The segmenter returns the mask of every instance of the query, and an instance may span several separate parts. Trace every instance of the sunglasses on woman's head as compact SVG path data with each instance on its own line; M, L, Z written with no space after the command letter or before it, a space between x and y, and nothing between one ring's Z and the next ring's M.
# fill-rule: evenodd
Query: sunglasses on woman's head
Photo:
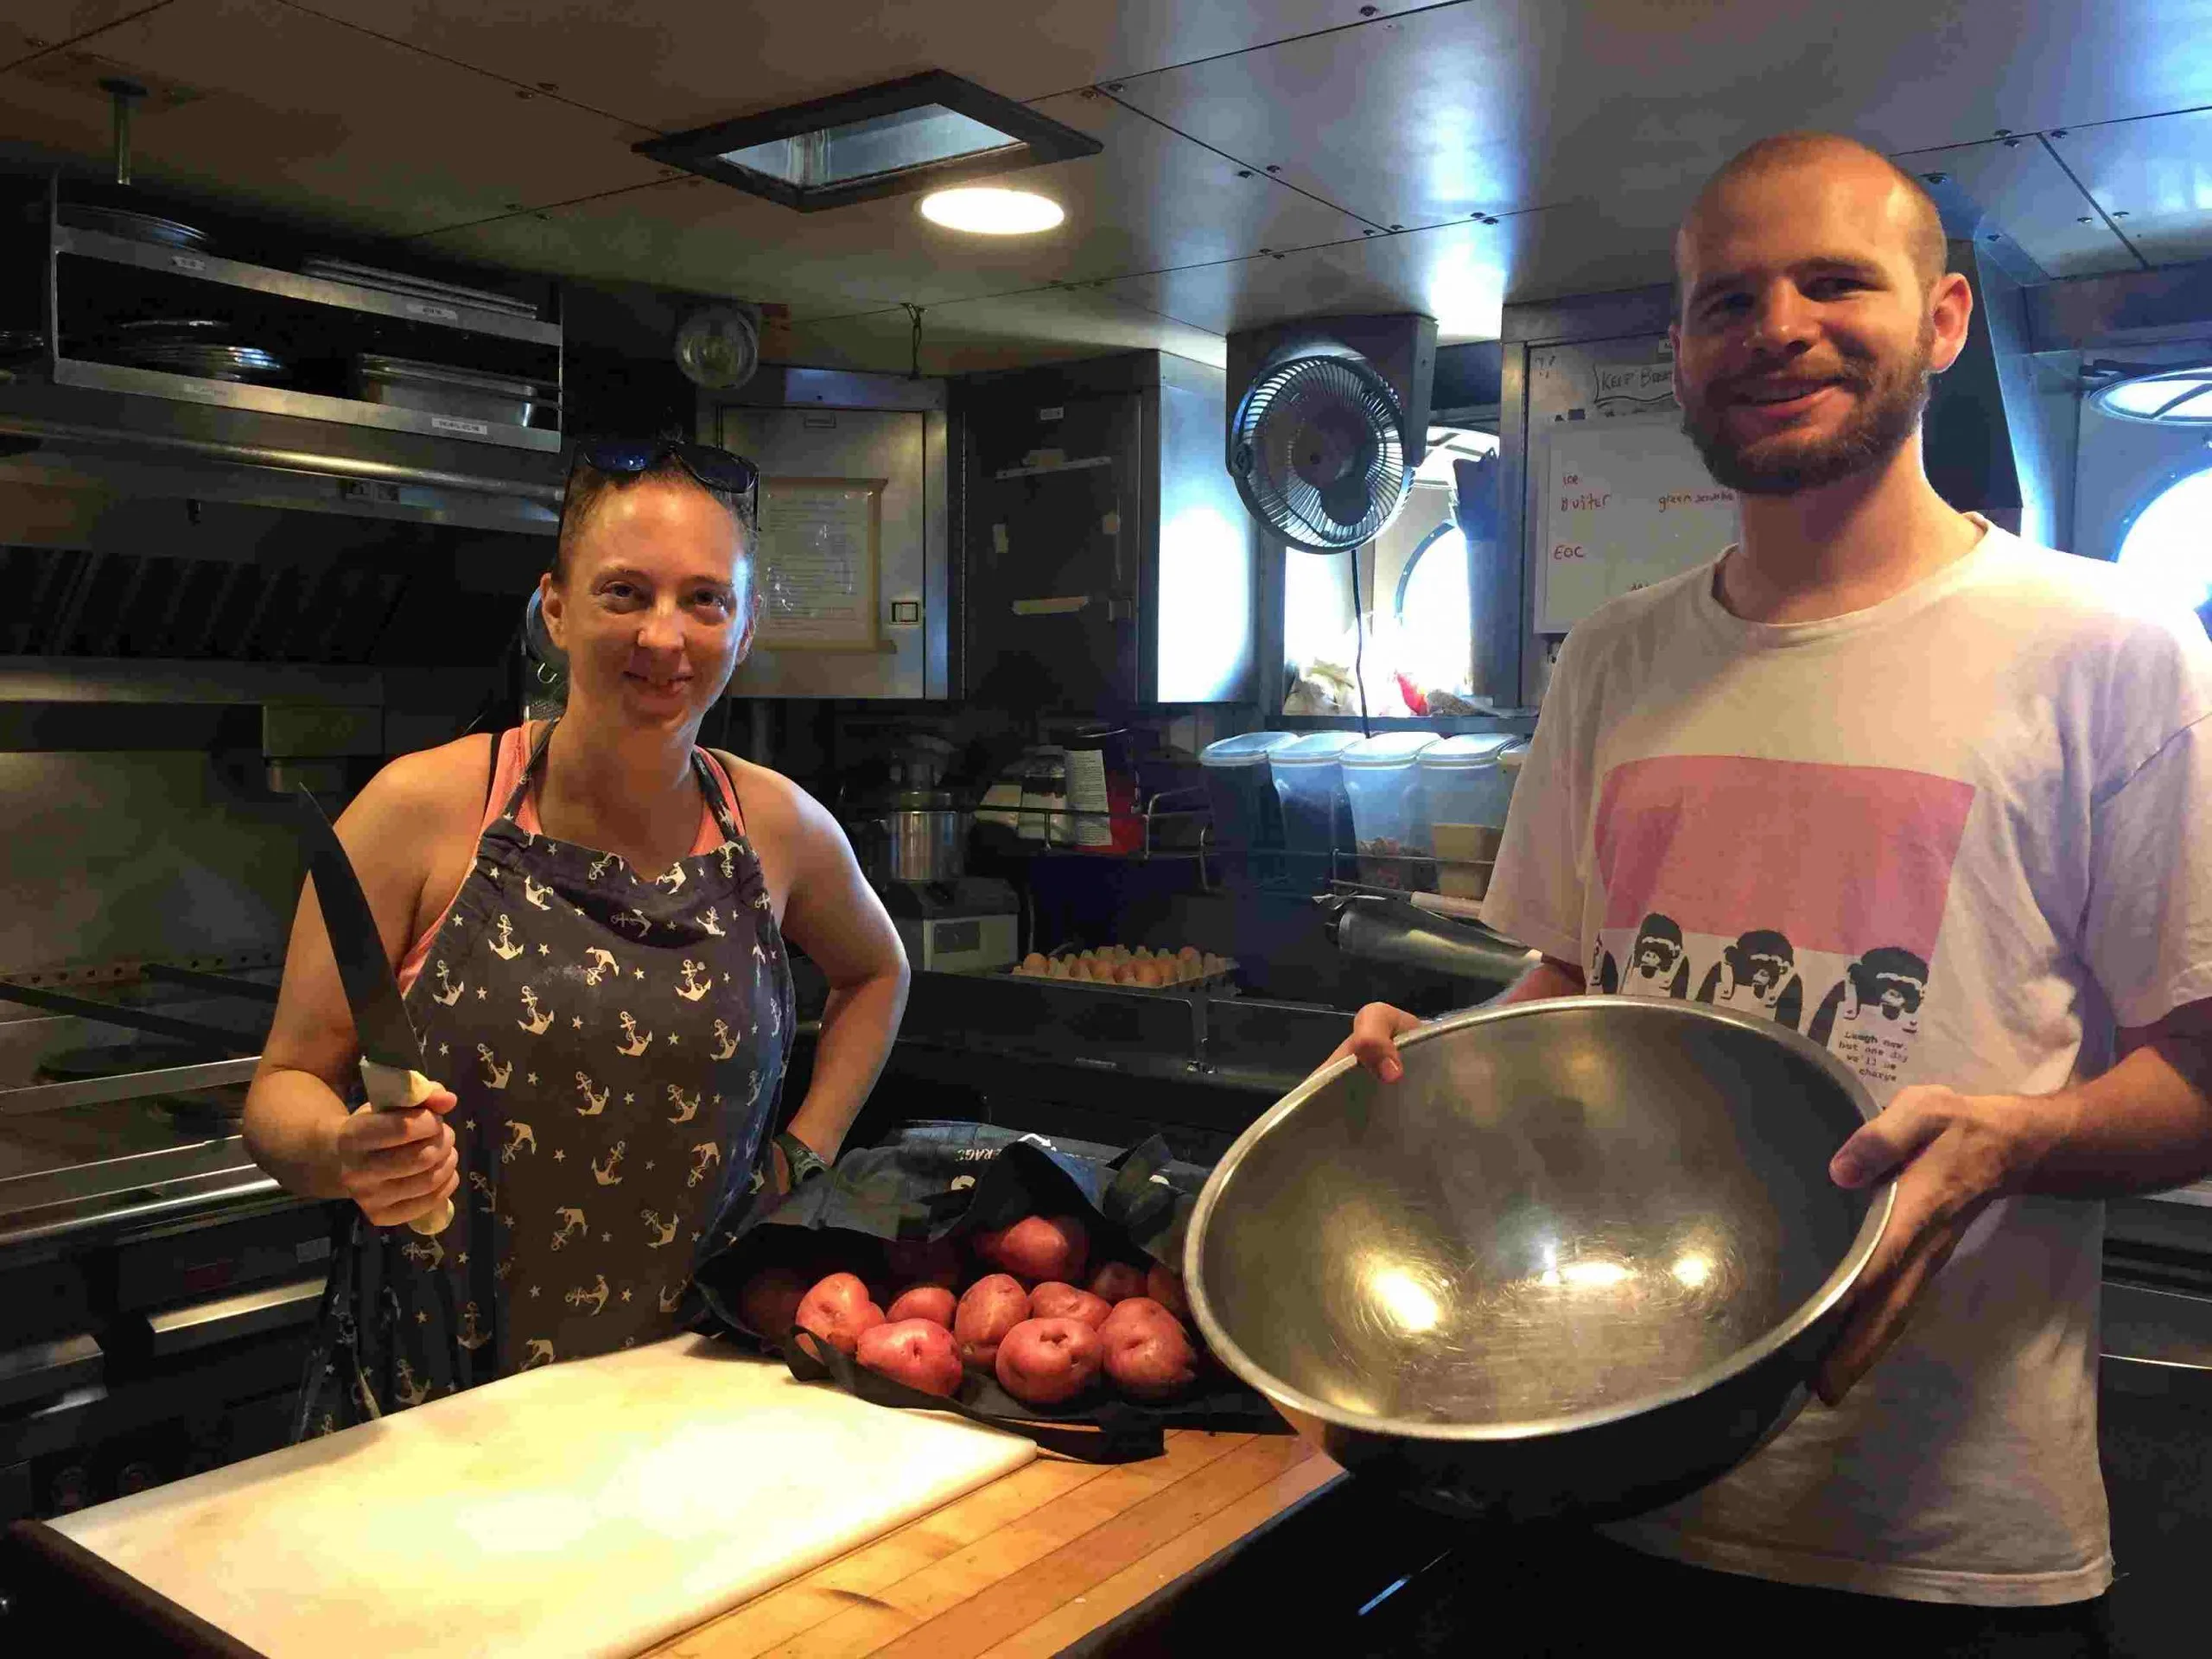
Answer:
M675 458L695 480L709 489L737 495L751 495L757 488L760 474L752 461L717 447L667 439L607 439L579 442L573 454L571 471L579 464L613 476L633 477L650 471L668 458Z

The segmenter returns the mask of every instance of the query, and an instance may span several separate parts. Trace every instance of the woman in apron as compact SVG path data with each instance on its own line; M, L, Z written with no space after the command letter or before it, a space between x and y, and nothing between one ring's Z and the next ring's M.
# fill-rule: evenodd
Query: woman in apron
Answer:
M276 1015L248 1103L245 1131L258 1160L294 1192L356 1204L334 1263L295 1433L321 1433L523 1370L612 1351L679 1332L696 1313L690 1270L715 1224L832 1158L887 1056L906 995L904 951L833 820L786 779L694 746L699 721L751 642L754 616L750 465L702 445L585 445L572 472L554 568L540 584L544 624L569 664L563 718L401 758L374 779L337 824L398 970L404 1000L436 1093L405 1113L358 1109L357 1043L316 905L300 907ZM786 930L830 980L813 1082L787 1133L771 1139L794 1023ZM453 1221L432 1234L409 1226L451 1199Z

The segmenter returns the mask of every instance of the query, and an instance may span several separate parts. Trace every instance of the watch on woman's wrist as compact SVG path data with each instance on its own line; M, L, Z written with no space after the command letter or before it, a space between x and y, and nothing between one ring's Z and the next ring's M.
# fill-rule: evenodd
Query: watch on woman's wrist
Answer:
M788 1130L774 1135L774 1143L783 1150L789 1167L791 1188L794 1191L804 1181L828 1170L830 1165L810 1147Z

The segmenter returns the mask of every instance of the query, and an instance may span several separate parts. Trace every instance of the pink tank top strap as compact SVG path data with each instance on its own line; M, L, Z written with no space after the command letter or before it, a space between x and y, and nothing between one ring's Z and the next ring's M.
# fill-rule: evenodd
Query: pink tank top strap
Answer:
M747 834L741 804L732 776L714 751L702 749L702 753L709 771L721 790L730 816L740 835ZM711 842L702 841L702 844L695 849L695 854L713 851L721 842L719 828L713 825L711 810L709 811L707 825L702 826L702 837L711 827L715 837Z

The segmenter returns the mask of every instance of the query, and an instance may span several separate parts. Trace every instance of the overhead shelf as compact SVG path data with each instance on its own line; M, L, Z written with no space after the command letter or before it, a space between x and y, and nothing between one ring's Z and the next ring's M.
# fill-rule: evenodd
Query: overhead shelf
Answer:
M175 400L410 433L437 438L457 438L542 452L558 452L563 441L559 432L308 392L64 358L54 363L54 380L60 385L149 395Z
M366 314L557 347L563 343L563 328L556 323L514 316L487 308L415 296L257 265L201 251L142 241L73 226L56 224L52 230L54 250L100 260Z

